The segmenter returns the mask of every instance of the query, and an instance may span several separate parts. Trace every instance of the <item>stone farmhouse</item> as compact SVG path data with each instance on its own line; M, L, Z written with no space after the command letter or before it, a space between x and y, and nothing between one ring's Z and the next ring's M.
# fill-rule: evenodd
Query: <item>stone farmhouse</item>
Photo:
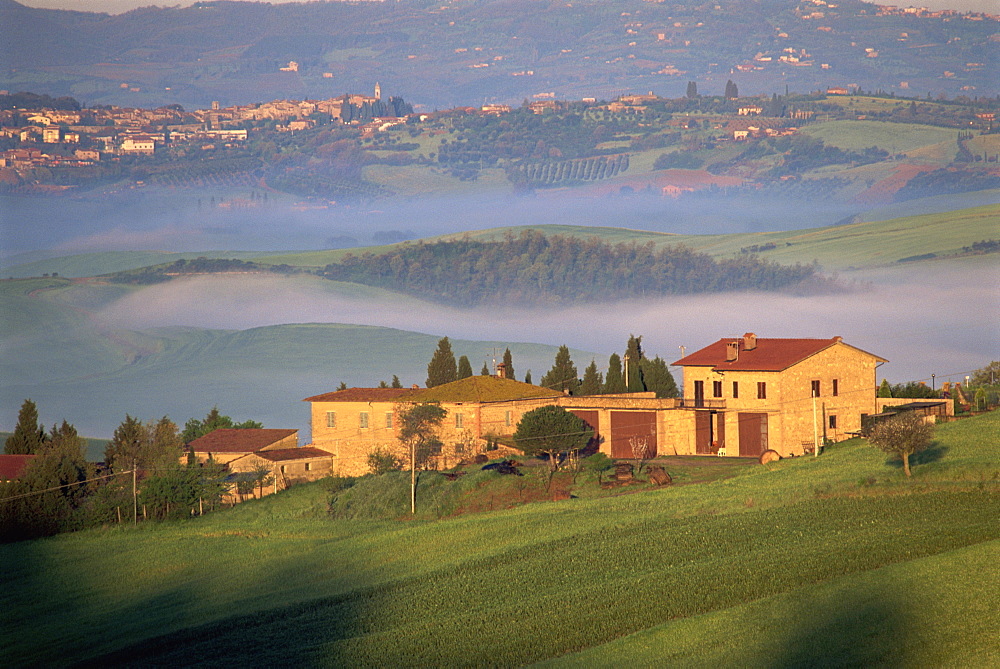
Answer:
M269 468L273 484L263 490L263 495L278 491L297 483L316 480L332 473L332 459L330 453L314 447L298 447L298 431L293 429L227 429L215 430L189 443L187 449L199 463L212 462L225 465L234 481L241 476L255 471L261 466ZM182 462L187 461L186 453L182 458Z
M398 413L415 403L438 402L448 413L438 435L444 446L431 465L443 469L483 453L493 458L510 452L508 445L523 414L543 405L560 405L582 419L595 432L591 447L616 458L663 455L757 456L770 449L784 457L803 455L825 440L840 441L861 430L862 415L876 414L876 367L886 360L843 343L839 337L828 339L758 339L751 332L740 338L722 339L675 362L684 368L683 398L658 398L651 392L582 396L572 396L507 379L487 376L471 377L429 389L353 388L310 397L313 445L332 454L334 472L343 476L366 473L368 455L375 450L389 451L406 460L407 453L397 436Z
M685 404L695 412L695 453L753 456L771 448L783 456L800 455L811 450L817 438L838 441L848 438L861 429L862 416L876 413L876 369L885 359L844 343L841 337L826 339L758 339L754 333L747 333L741 338L722 339L675 362L684 369L684 390Z

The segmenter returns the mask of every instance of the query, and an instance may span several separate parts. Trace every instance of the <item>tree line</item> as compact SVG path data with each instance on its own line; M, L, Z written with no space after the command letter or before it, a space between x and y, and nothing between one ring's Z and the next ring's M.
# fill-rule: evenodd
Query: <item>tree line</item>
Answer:
M581 378L566 344L558 348L552 367L542 376L538 385L573 395L593 395L638 392L655 392L657 397L677 397L678 388L666 362L658 356L651 359L647 357L642 347L642 336L630 335L626 346L624 358L613 352L609 358L606 375L598 369L596 360L592 360ZM472 368L467 356L463 355L456 361L449 338L445 337L440 340L427 368L428 375L426 386L430 388L472 376ZM508 346L503 353L501 369L505 378L516 380L512 353ZM532 383L531 372L527 370L524 377L524 383ZM485 363L480 373L485 376L491 373ZM398 378L394 376L394 387L398 387Z
M440 302L462 305L509 302L528 303L555 303L563 301L593 301L734 290L774 290L793 285L815 275L815 266L784 266L749 255L716 261L709 256L678 245L658 249L652 244L621 243L613 245L595 238L552 236L529 230L517 236L508 233L502 240L485 242L468 239L411 244L381 254L345 255L341 261L326 266L317 273L330 280L351 282L386 288Z
M237 485L237 494L248 494L247 485L267 485L265 478L270 472L252 472L257 477L235 483L226 480L226 467L213 462L197 463L190 454L184 459L184 448L187 443L216 429L225 428L261 428L261 423L250 420L238 423L213 408L203 420L191 418L182 430L167 417L146 421L127 415L115 430L104 451L102 464L86 461L86 441L66 419L47 430L39 421L37 406L30 398L22 404L14 431L4 444L5 455L33 455L18 480L0 483L0 541L13 541L135 520L136 514L146 519L187 518L196 510L200 513L218 507L224 495Z

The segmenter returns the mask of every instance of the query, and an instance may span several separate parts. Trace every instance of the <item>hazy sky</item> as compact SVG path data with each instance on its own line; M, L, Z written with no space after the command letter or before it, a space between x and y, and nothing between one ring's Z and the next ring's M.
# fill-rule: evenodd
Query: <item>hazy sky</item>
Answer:
M189 6L194 0L186 0L179 2L148 0L17 0L22 4L33 7L116 13L124 12L138 7L153 6L169 7L176 6ZM992 13L1000 13L1000 0L926 0L922 2L912 2L884 0L880 4L894 4L898 6L920 6L935 9L953 9L965 11L976 11ZM271 0L271 4L279 4L292 0Z

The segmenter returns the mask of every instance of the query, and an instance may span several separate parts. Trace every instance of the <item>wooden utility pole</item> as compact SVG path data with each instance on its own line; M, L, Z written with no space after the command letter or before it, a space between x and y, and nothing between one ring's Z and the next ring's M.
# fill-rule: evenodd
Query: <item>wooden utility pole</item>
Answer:
M133 505L134 509L134 525L137 525L138 511L137 496L136 473L136 462L134 458L133 462L132 479Z
M415 500L416 480L415 457L415 448L416 444L414 439L410 439L410 446L411 468L411 515L415 515Z

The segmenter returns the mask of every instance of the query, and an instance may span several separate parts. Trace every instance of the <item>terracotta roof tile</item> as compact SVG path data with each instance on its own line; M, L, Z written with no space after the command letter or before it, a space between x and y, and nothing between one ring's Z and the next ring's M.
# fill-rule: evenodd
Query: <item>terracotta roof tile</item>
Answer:
M313 402L357 402L380 401L392 401L400 398L405 395L416 391L412 389L402 388L350 388L344 390L334 391L306 398L302 401Z
M228 428L215 430L190 442L188 447L197 452L233 453L257 451L297 433L296 429L234 429Z
M15 480L19 479L30 462L38 456L29 454L12 455L4 454L0 456L0 480Z
M671 364L682 366L707 366L724 371L781 371L829 347L842 342L840 336L827 339L786 338L756 338L756 348L746 350L744 338L724 338ZM738 354L736 360L726 361L729 344L735 342L738 346ZM881 357L868 354L879 360L884 361Z
M563 393L534 385L520 382L510 379L479 375L462 379L428 389L416 391L405 400L415 402L490 402L532 398L561 397Z
M315 447L306 446L306 447L257 452L256 455L271 461L286 461L324 457L322 458L332 457L332 453L323 450Z

